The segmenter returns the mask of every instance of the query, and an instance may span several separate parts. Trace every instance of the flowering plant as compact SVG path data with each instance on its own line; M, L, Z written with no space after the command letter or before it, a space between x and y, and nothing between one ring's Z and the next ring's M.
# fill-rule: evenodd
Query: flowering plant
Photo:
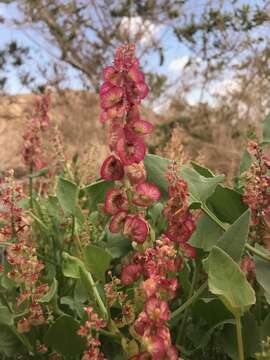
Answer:
M50 170L42 146L42 140L50 124L48 95L38 100L37 108L24 138L23 159L29 170L29 192L17 183L11 170L1 180L1 202L0 329L0 355L4 359L127 359L131 360L228 359L260 358L260 344L267 344L270 324L269 310L270 298L269 280L270 264L269 244L270 162L262 147L269 141L270 118L265 120L264 143L251 142L243 159L236 189L223 186L224 175L215 175L208 169L196 163L182 164L148 153L145 138L153 129L153 125L141 116L140 105L149 90L135 54L135 46L131 44L117 48L113 65L104 69L103 78L104 82L100 89L101 121L107 124L109 149L110 153L101 165L99 180L86 186L80 186L67 163ZM41 180L45 175L47 180L45 188ZM250 335L254 341L250 345Z

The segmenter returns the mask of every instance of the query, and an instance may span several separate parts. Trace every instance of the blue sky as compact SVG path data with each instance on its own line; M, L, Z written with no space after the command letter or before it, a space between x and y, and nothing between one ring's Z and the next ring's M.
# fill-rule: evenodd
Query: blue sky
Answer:
M15 40L21 45L28 46L31 48L31 54L34 55L34 59L29 65L32 69L36 69L36 64L48 64L48 69L50 68L50 64L57 56L57 50L44 43L44 39L30 28L19 29L9 24L0 24L0 49L6 43ZM182 44L176 40L174 34L164 26L161 30L155 29L153 31L165 31L165 35L162 41L165 49L165 60L163 65L159 67L159 60L157 56L151 55L145 58L145 68L154 71L168 75L172 79L181 74L181 70L188 58L190 54L188 49ZM8 76L9 78L7 90L13 94L26 92L29 89L22 87L17 79L17 75L14 69L10 69ZM64 86L77 89L81 89L81 83L79 79L78 72L70 67L67 67L68 79ZM0 16L7 18L19 17L19 12L14 4L6 4L0 3ZM201 4L204 0L195 0L191 11L195 11L197 14L201 13ZM190 100L194 102L198 97L200 93L199 89L194 89L190 95ZM241 0L242 4L248 2L252 5L259 5L263 2L260 0ZM50 53L41 49L44 47L49 49ZM214 5L216 0L213 0Z

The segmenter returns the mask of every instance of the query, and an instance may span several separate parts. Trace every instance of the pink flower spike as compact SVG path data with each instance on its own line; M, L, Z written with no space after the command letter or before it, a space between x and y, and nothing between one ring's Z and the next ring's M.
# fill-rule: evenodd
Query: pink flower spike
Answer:
M121 86L122 84L122 77L120 73L113 67L111 66L107 66L103 71L103 77L105 82L108 82L112 84L113 85L117 86Z
M170 314L169 308L167 302L163 300L161 300L153 296L154 297L149 298L145 304L145 311L149 318L157 323L169 320Z
M127 216L127 211L121 210L118 212L112 217L109 227L110 232L114 233L118 233L122 231L123 231L124 223Z
M121 281L123 285L129 285L133 283L138 280L142 273L142 266L139 264L129 264L125 266L124 266L122 270L121 277Z
M118 159L113 155L111 155L102 163L100 174L101 172L101 177L105 180L111 181L120 180L123 178L124 174L124 168L120 160Z
M147 207L153 204L154 202L159 200L161 196L160 190L158 188L155 184L146 182L136 185L134 188L134 192L133 203L136 205L143 207Z
M126 193L123 190L114 188L107 191L105 201L105 208L106 212L113 215L117 213L120 210L128 210L128 201Z
M128 140L124 138L120 138L117 143L116 148L117 153L124 165L130 165L134 163L138 163L143 160L146 152L146 147L143 141L139 139L134 138L133 140Z
M147 222L143 219L138 216L136 216L128 215L125 221L124 225L123 234L127 236L132 240L140 244L144 243L148 235L149 230Z
M104 91L100 92L101 102L101 107L106 110L116 105L122 100L123 94L123 89L119 87L113 86L109 88L109 90L103 93L103 92ZM106 84L105 82L104 85Z

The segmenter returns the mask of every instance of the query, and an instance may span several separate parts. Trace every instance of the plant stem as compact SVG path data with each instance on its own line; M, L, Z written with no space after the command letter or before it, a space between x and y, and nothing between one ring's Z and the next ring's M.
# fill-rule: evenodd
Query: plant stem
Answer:
M20 334L15 327L16 326L11 326L10 328L12 331L22 343L27 349L31 355L32 353L33 355L33 347L27 338L24 334Z
M236 328L237 338L238 350L239 360L244 360L244 353L243 342L242 333L241 324L241 320L240 316L237 316L235 317L236 321Z
M31 164L30 169L29 184L29 190L30 204L30 208L33 209L33 179L32 175L33 171L33 164Z
M267 256L269 255L263 253L259 250L255 248L249 244L246 244L245 246L247 250L248 250L254 254L260 257L265 260L270 262L270 256Z
M176 343L183 343L185 339L185 330L186 322L188 317L189 307L187 307L184 311L183 319L182 319L179 331L177 336ZM192 279L191 286L189 292L188 298L189 300L192 296L194 292L196 282L197 278L197 270L196 263L194 263L194 271Z
M227 228L210 210L205 204L202 204L202 210L218 225L225 231L227 230ZM246 250L248 250L259 257L265 260L270 262L270 256L267 256L269 255L263 253L259 250L250 245L251 244L246 243L245 246Z
M192 304L204 291L207 287L208 285L208 281L205 281L195 293L182 305L179 308L172 312L170 320L171 319L172 319L179 315L182 312Z

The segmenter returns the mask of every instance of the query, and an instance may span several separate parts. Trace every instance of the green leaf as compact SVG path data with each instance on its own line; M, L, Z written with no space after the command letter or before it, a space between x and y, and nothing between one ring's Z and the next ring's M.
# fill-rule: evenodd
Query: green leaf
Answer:
M114 183L109 181L100 180L86 186L80 190L80 197L85 196L87 199L86 203L84 206L85 209L86 207L92 211L96 209L98 204L99 203L103 203L105 200L106 191L113 187L114 187Z
M38 302L43 303L49 303L55 295L57 291L58 285L58 283L56 279L54 278L52 283L48 292L40 298Z
M232 314L228 310L220 299L216 297L211 297L213 298L202 298L197 301L193 306L193 310L195 314L196 314L202 318L211 326L213 326L221 322L232 318Z
M84 265L81 260L75 257L68 254L69 253L64 252L62 255L63 260L62 265L62 269L64 276L76 279L79 279L80 277L80 268L83 267L84 267Z
M83 351L85 347L85 343L82 337L77 334L80 324L70 316L63 316L58 318L55 323L51 326L44 337L44 341L46 345L59 353L64 356L70 357L71 356L77 356Z
M10 311L6 306L0 304L0 324L11 326L14 324L14 319L13 315Z
M258 282L262 287L268 296L266 296L266 300L268 301L270 296L270 263L267 261L257 256L254 256L255 263L256 269L256 278ZM262 246L256 245L256 249L257 248L262 252L266 252L264 253L269 254Z
M230 188L218 185L215 190L213 194L207 201L207 205L210 210L223 222L232 224L234 222L246 211L248 207L242 202L242 195L236 191Z
M107 237L106 248L109 252L111 255L113 259L119 258L124 256L128 254L132 249L131 241L125 237L120 234L113 234L108 231L107 232Z
M263 141L270 141L270 112L265 119L263 123Z
M232 258L221 249L215 246L212 250L209 256L209 268L208 279L210 292L218 296L224 303L228 310L232 312L234 316L241 316L256 302L255 293L244 274L240 269L237 263L234 262Z
M180 170L180 174L182 177L188 184L189 191L190 195L190 200L192 204L192 202L199 203L203 203L212 195L215 190L217 185L224 180L225 176L224 175L220 175L212 177L206 177L201 175L195 170L186 165L183 165Z
M72 182L61 177L59 177L58 180L56 191L57 197L61 206L63 210L66 215L75 215L77 202L78 198L78 193L79 191L77 185Z
M248 210L238 218L229 228L222 236L217 243L217 246L225 251L229 255L237 262L239 262L242 256L246 242L247 242L249 232L250 214L250 210Z
M11 330L8 326L0 324L0 355L3 355L10 358L15 359L15 354L18 353L18 349L19 351L21 345L18 339Z
M105 250L99 247L92 245L88 245L84 250L84 257L86 266L90 271L96 279L100 280L105 283L105 272L109 269L112 258L112 256Z
M147 173L147 177L149 182L153 182L158 186L164 197L167 197L168 183L166 176L167 171L168 167L171 162L170 160L156 155L150 154L145 155L144 163Z
M219 225L215 224L217 223L211 219L208 215L204 214L199 218L199 219L196 224L196 229L189 240L188 243L197 248L201 248L205 251L210 251L212 247L216 244L218 240L224 232Z

